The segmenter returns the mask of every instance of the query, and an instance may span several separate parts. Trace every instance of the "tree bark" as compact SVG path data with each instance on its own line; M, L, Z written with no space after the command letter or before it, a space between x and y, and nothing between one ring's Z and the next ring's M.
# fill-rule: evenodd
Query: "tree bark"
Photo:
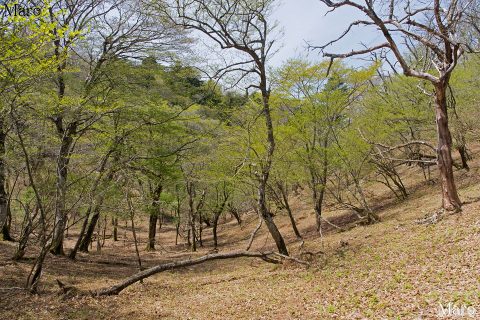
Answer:
M302 237L298 229L294 218L292 212L288 199L288 193L286 189L280 181L277 185L279 189L282 196L283 202L288 215L295 235L298 239L302 239Z
M9 212L8 211L8 193L6 187L6 178L5 155L6 149L5 145L6 139L6 134L4 130L4 121L3 117L0 117L0 228L2 231L4 241L5 240L11 240L8 230L9 229L5 229Z
M231 204L229 204L228 207L229 207L229 211L236 220L238 225L241 225L242 222L240 214L236 208Z
M33 223L32 221L33 219L29 210L28 206L26 206L25 208L24 206L25 214L22 231L18 241L18 245L16 250L12 258L12 260L17 261L23 258L25 254L25 250L27 246L29 238L33 230ZM38 211L38 207L34 210Z
M462 168L468 171L470 170L468 163L469 158L466 146L464 145L462 145L457 148L457 149L461 158L462 166Z
M216 214L214 215L213 224L213 232L214 248L216 249L218 246L218 238L217 231L218 223L220 216L220 214Z
M113 241L118 241L118 218L112 218L113 234Z
M442 81L435 86L435 109L438 138L438 144L437 155L440 177L442 193L442 206L445 210L452 211L460 211L462 204L458 195L453 173L453 161L451 152L452 144L452 139L448 124L447 102L446 98L447 82Z
M158 217L155 213L151 213L149 217L149 229L148 240L146 250L149 251L155 251L156 228L158 219Z
M213 226L213 230L214 248L216 249L218 245L218 236L217 234L218 222L221 215L224 210L225 207L228 200L228 195L226 192L224 195L224 198L221 204L217 208L214 212Z
M75 259L79 248L83 238L84 238L85 231L88 224L89 219L92 209L92 205L89 205L89 206L85 215L85 218L80 231L78 238L74 247L70 253L69 254L69 258L71 259Z
M93 215L91 219L84 237L82 239L78 250L82 252L86 252L86 254L89 250L89 246L95 230L96 225L100 216L100 205L96 205L94 209L93 210Z
M155 188L153 191L152 196L152 212L150 213L149 222L149 234L146 251L154 251L155 249L156 228L158 219L158 213L160 196L162 191L162 185L159 183Z
M316 221L316 231L319 232L321 231L322 222L322 218L323 204L327 180L328 168L329 162L327 150L329 142L329 134L327 133L323 140L323 144L324 152L323 150L322 169L320 178L318 173L311 163L309 166L309 169L311 181L312 187L311 185ZM314 134L314 144L315 146L316 135L317 137L316 131Z
M272 216L267 207L266 192L266 187L268 182L275 146L273 127L269 104L269 98L270 94L266 88L266 77L264 72L262 72L262 77L260 87L262 88L263 108L263 112L267 129L267 154L263 165L258 187L258 204L259 212L276 244L278 252L288 257L288 251L285 242L274 221Z
M73 135L76 131L76 123L71 123L66 130L58 129L58 133L62 135L62 139L61 146L57 160L57 187L55 205L55 222L53 236L50 251L56 255L64 255L63 243L67 217L66 206L67 179L68 177L68 167L73 144Z
M321 225L322 219L323 203L325 191L324 187L322 187L319 191L315 190L312 194L313 195L314 207L315 214L316 220L316 228L317 232L320 232L322 224Z
M104 296L117 295L126 288L131 285L155 274L169 270L185 267L196 265L207 261L243 257L252 257L261 258L269 262L273 262L267 258L273 252L267 252L263 253L259 252L241 251L234 251L235 252L209 254L198 258L162 264L158 265L142 271L128 278L113 286L99 290L93 293L94 296Z

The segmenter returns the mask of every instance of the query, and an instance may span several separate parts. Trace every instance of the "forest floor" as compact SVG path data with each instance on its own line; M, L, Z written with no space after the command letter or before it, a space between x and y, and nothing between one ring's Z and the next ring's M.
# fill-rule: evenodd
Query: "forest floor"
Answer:
M470 311L477 310L472 319L480 319L480 154L476 153L470 172L456 170L456 178L464 208L461 213L445 216L435 224L419 223L423 218L433 216L440 206L440 187L424 181L421 169L410 168L404 173L406 185L410 195L406 201L398 201L383 187L374 183L368 187L370 203L375 207L381 218L381 222L367 226L357 225L345 232L326 227L321 238L314 230L314 217L305 194L292 200L295 218L306 243L301 250L286 216L279 214L276 220L292 255L310 261L310 267L291 262L275 265L253 258L241 258L209 262L191 267L160 273L130 287L116 296L96 298L88 297L65 298L59 295L55 279L88 291L111 285L138 271L132 236L128 229L120 228L120 241L114 242L108 239L100 253L93 248L90 254L80 254L76 262L65 258L48 256L39 295L31 295L21 290L7 288L23 286L35 254L28 251L26 259L16 263L10 260L15 248L15 243L0 242L0 319L439 319L444 306L470 307ZM211 229L205 230L204 247L193 255L183 243L175 247L175 230L170 224L161 228L156 252L143 251L147 234L146 225L141 225L139 233L142 263L146 266L202 255L212 249ZM246 248L250 234L259 221L253 213L245 216L241 227L233 220L226 221L219 227L220 252ZM326 218L340 225L354 225L355 216L350 213L329 208L325 214ZM253 249L261 250L274 249L274 245L263 225L255 240ZM71 247L75 238L73 233L67 242L67 248ZM318 253L308 257L300 252Z

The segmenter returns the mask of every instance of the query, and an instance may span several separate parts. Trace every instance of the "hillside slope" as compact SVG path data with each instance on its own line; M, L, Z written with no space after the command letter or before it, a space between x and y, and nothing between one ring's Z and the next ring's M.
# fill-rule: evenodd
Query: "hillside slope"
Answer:
M480 318L480 195L480 163L477 155L470 171L457 171L456 176L464 206L463 213L445 216L436 223L422 223L437 212L440 204L439 186L425 183L419 170L409 169L406 183L411 196L404 202L393 201L387 190L377 185L369 186L370 201L377 209L382 221L372 226L356 226L345 232L327 229L321 237L314 232L314 218L304 195L292 200L294 213L305 242L301 252L286 216L278 215L276 219L292 254L310 260L311 267L290 263L279 265L268 264L260 260L242 259L209 262L189 268L158 274L128 288L118 296L94 299L87 297L64 300L56 294L55 279L86 289L96 289L116 282L137 271L133 245L128 241L108 242L102 252L81 255L76 263L64 258L49 257L43 280L43 295L31 296L19 290L5 288L22 286L31 263L30 258L15 264L8 259L14 251L14 244L0 242L0 319L248 319L438 319L442 304L446 309L449 304L476 308L476 319ZM140 252L145 265L150 266L159 263L193 256L184 245L174 246L174 228L165 226L159 238L160 248L155 252ZM245 248L251 232L259 222L254 213L244 217L244 223L239 227L233 220L221 225L219 237L222 251ZM275 247L263 226L254 242L254 249L262 250ZM352 221L350 213L329 209L325 215L329 219L341 223ZM205 245L196 256L207 253L211 248L211 236L209 228L205 235ZM139 237L145 241L146 229L144 225ZM312 255L300 255L306 251L318 254Z

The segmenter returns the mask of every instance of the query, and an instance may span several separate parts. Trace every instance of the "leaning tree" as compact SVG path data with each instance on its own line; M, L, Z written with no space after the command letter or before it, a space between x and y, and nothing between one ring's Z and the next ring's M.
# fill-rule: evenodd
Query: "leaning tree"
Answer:
M246 88L258 91L261 95L262 111L265 121L267 139L266 144L266 151L260 160L260 170L256 171L258 204L259 212L275 242L281 254L289 255L283 238L274 222L272 214L268 210L266 195L266 190L271 168L275 145L270 106L270 87L267 75L267 62L274 52L274 35L275 24L270 23L269 18L276 0L174 0L168 2L168 8L164 8L175 23L187 29L199 32L210 39L223 50L229 50L239 53L239 60L228 63L226 67L219 69L215 76L219 77L234 73L238 74L236 85L249 76L255 76L257 80L253 82Z
M378 1L374 0L344 0L338 1L320 0L333 11L343 7L351 8L364 14L365 18L352 22L339 37L322 46L315 47L323 52L324 56L334 59L381 52L381 56L388 58L393 57L404 74L409 77L414 77L430 83L433 87L432 97L434 101L438 141L437 160L440 174L443 200L443 208L450 211L459 211L462 204L458 195L453 173L453 162L451 153L452 143L447 110L447 99L450 77L463 53L471 48L466 38L462 36L461 30L466 18L465 12L471 12L475 2L470 0L435 0L431 1L403 0ZM359 26L374 28L382 34L385 42L344 53L334 53L326 52L327 47L343 39ZM394 69L398 69L397 64L391 64Z

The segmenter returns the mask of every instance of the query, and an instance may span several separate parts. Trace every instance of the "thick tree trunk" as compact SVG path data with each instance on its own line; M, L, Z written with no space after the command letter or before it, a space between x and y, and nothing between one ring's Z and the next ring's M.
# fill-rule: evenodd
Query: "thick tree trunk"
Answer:
M258 199L259 212L267 227L276 245L279 252L284 255L288 255L288 251L285 243L283 238L276 225L271 214L268 210L266 206L265 183L260 183L258 191L259 201Z
M149 234L146 251L155 251L156 229L158 219L159 209L159 203L160 197L162 190L162 185L158 184L153 191L152 196L152 212L150 213L149 224Z
M14 240L11 235L10 232L10 228L8 223L9 222L5 223L1 231L2 237L4 241L8 241L13 242Z
M149 219L149 229L148 240L146 250L149 251L153 251L155 250L156 230L158 218L157 214L151 213Z
M435 107L438 141L437 157L443 198L442 205L445 210L452 211L460 211L462 204L458 195L453 173L453 161L451 152L452 144L452 139L448 124L448 119L446 95L447 84L443 81L435 86Z

